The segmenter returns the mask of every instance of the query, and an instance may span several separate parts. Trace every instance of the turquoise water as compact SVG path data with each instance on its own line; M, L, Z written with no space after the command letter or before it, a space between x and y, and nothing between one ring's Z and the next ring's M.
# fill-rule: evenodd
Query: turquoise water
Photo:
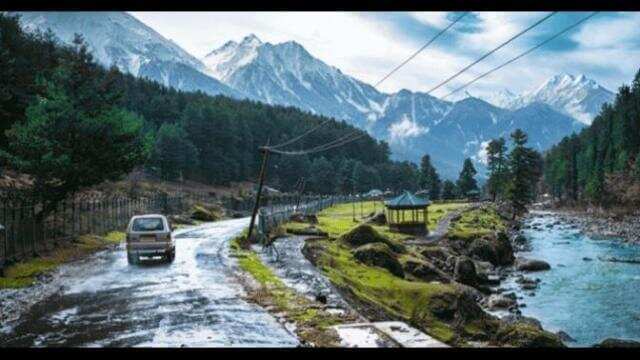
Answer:
M525 276L541 279L541 283L534 296L530 296L528 291L518 292L526 306L521 309L523 315L537 318L547 330L554 331L563 330L578 341L574 343L566 343L570 346L590 346L610 337L640 340L640 264L617 263L602 261L598 258L607 258L640 259L640 246L627 244L615 239L611 240L600 240L591 238L572 228L565 222L547 229L546 224L557 222L557 218L546 213L534 213L526 223L541 223L541 230L525 229L524 234L531 242L531 251L517 253L518 256L546 260L553 269L543 272L530 273ZM585 262L584 256L594 260Z

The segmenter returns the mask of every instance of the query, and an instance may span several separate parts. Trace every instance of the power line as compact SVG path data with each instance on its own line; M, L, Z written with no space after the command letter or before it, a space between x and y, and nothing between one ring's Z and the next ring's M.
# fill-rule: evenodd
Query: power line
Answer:
M363 131L357 130L353 132L348 134L324 144L306 150L294 151L286 151L274 149L267 149L270 151L277 154L286 155L303 155L315 153L328 150L334 148L345 145L349 143L364 137L368 134ZM357 134L356 137L352 135ZM360 134L356 133L360 132Z
M539 48L574 28L596 15L599 11L596 11L585 17L573 24L569 26L535 46L522 53L502 64L482 74L465 84L457 88L441 98L441 100L467 87L486 76L514 62Z
M557 13L557 11L552 12L520 32L490 51L486 53L482 56L456 73L440 83L429 90L426 94L430 94L434 91L446 84L460 75L466 71L470 68L505 46L526 33L551 17Z
M277 145L271 146L270 149L273 149L283 147L293 143L310 134L326 124L333 119L327 119L316 126L300 135L282 143Z
M441 30L426 43L408 58L392 70L374 85L374 89L377 87L383 82L414 58L438 38L469 13L470 12L464 12L447 26ZM276 149L281 148L294 143L307 136L326 124L331 120L329 119L298 136L279 144L268 147L268 150L272 151ZM304 151L294 152L285 152L281 151L277 153L286 154L301 153ZM331 142L324 145L329 145L334 142Z
M376 88L383 82L398 70L405 65L414 58L450 28L458 22L470 12L465 12L453 21L446 27L440 31L434 36L426 43L414 53L401 63L397 66L380 80L373 87Z

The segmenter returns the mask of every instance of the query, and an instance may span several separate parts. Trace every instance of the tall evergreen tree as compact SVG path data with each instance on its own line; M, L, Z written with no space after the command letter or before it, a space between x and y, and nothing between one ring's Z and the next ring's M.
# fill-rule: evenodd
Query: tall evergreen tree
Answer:
M498 196L502 196L504 192L508 178L507 149L504 138L500 137L500 138L491 140L487 146L486 150L487 152L487 163L489 172L489 176L487 182L487 190L494 202Z
M142 119L116 106L118 93L113 87L112 77L99 77L95 64L82 39L79 35L74 41L75 47L74 55L63 59L50 80L42 80L46 93L26 109L26 121L14 124L9 131L9 151L2 151L2 155L13 168L34 178L33 193L42 198L44 206L42 213L46 213L55 207L57 203L78 190L98 184L106 180L116 180L131 170L145 158L141 133Z
M511 135L513 143L513 148L509 155L510 176L510 180L507 192L507 198L510 202L513 212L514 217L525 212L526 206L534 200L535 191L535 186L540 175L540 155L534 150L525 146L527 142L527 135L520 129L516 129Z
M477 182L475 178L477 172L470 158L466 158L463 164L463 167L459 175L457 182L457 186L458 190L462 196L469 196L470 192L478 190Z
M435 168L431 163L430 155L426 154L421 158L420 171L420 186L429 192L429 197L432 199L439 199L441 190L441 181L439 176Z

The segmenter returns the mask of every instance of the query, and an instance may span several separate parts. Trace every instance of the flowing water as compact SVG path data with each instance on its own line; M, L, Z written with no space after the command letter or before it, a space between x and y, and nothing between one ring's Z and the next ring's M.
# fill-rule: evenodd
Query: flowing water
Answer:
M552 266L551 270L526 274L526 276L542 280L539 287L532 296L530 291L516 291L526 305L521 310L523 315L534 317L541 321L544 328L551 331L564 331L574 338L577 342L567 342L568 346L590 346L608 338L618 338L640 340L640 264L605 261L611 258L630 260L640 260L640 246L621 242L619 239L595 239L583 234L574 226L562 221L551 212L533 212L525 223L539 228L526 228L523 233L530 241L531 251L517 253L521 257L545 260ZM512 278L510 286L517 290Z

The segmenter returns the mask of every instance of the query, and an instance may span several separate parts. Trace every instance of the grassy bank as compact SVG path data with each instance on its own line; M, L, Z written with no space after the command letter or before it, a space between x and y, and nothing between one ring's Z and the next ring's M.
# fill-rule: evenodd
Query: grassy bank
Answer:
M485 235L499 231L504 231L506 228L506 222L499 214L493 205L489 205L462 212L462 213L459 219L451 223L449 229L449 236L455 238L464 239L468 240L478 238Z
M231 241L231 255L236 257L240 268L254 279L260 286L256 289L249 289L249 296L251 300L275 313L283 315L286 320L295 323L297 336L303 341L314 346L325 347L339 346L339 338L337 333L329 327L333 325L348 322L352 319L347 316L334 315L322 309L322 305L299 294L284 284L270 268L265 265L254 251L246 249L243 244L246 240L246 233Z
M431 310L432 306L440 306L436 304L443 299L453 296L455 289L450 285L433 282L410 281L395 276L383 268L365 265L357 261L353 256L349 248L345 247L336 240L323 240L314 245L324 248L317 264L329 278L333 284L349 293L361 302L378 307L388 315L401 319L420 328L427 333L437 339L449 343L454 341L455 333L451 326L433 316Z
M83 235L73 241L58 248L43 256L14 264L5 269L5 276L0 278L0 288L19 288L32 285L36 280L39 275L48 272L65 263L76 260L95 252L117 244L124 240L125 236L124 232L111 232L104 236L88 235Z
M365 217L374 212L379 212L384 210L383 202L379 201L366 201L366 202L351 204L340 204L326 209L322 211L317 215L318 221L317 227L329 234L329 237L337 237L359 225L362 221L361 214ZM466 203L439 203L437 204L431 204L428 208L428 227L430 231L434 230L441 218L450 212L461 209L469 205ZM387 225L382 226L371 224L378 232L391 239L400 240L407 238L407 235L390 231ZM307 227L309 224L291 222L284 226L288 229L294 229L299 230Z

